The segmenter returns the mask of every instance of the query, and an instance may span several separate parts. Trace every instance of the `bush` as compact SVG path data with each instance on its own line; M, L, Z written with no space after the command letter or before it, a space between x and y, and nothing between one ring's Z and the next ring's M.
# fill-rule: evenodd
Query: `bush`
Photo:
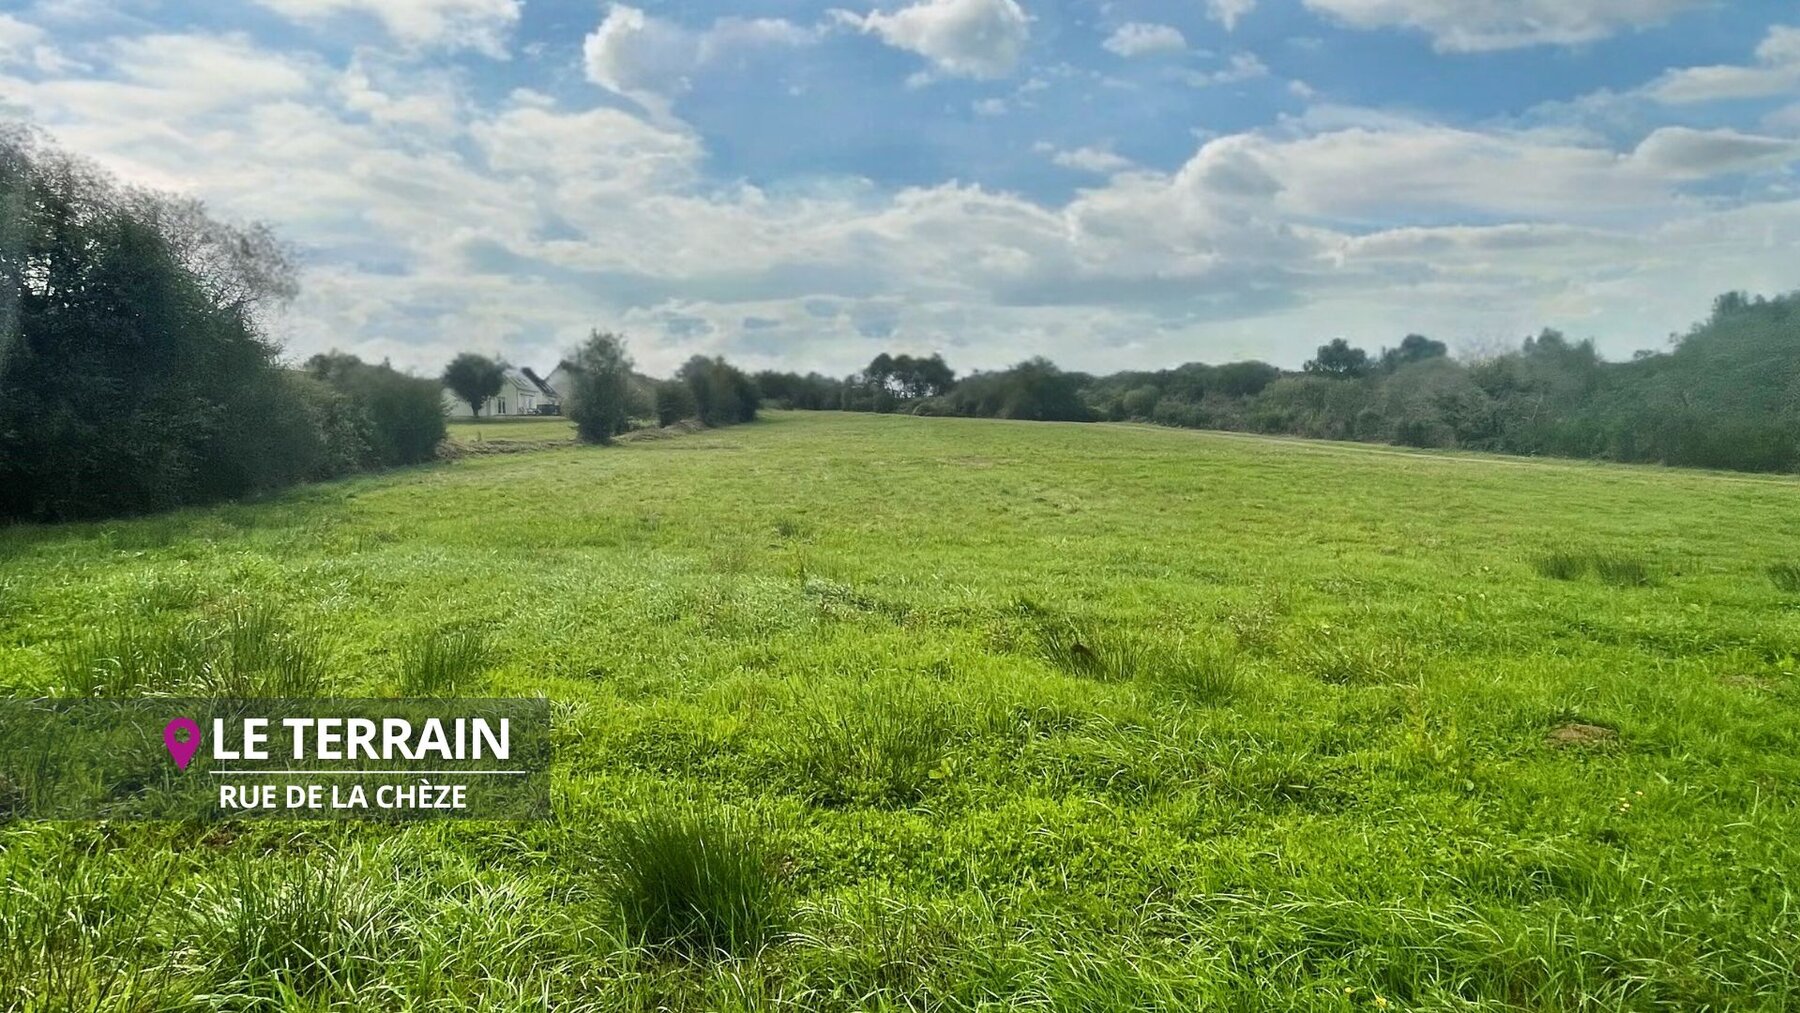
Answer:
M696 356L683 365L676 378L687 384L695 399L697 417L708 426L722 426L753 421L757 415L761 393L751 378L721 358Z
M687 382L677 379L657 381L653 394L656 417L659 425L668 426L684 420L698 417L698 404Z
M292 268L282 249L263 228L235 228L208 219L192 204L138 191L122 191L96 169L46 149L28 133L0 131L0 231L9 242L0 264L0 303L9 308L0 339L0 516L46 520L140 512L254 492L305 476L317 459L269 458L271 451L315 449L300 433L306 424L304 397L282 384L271 345L257 327L258 308L293 294Z

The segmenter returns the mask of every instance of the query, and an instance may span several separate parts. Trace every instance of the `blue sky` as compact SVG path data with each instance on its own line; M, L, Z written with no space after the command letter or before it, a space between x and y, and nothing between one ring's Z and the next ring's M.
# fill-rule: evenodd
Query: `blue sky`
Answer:
M665 372L693 353L724 354L747 365L849 372L880 351L942 352L960 369L996 367L1036 353L1088 371L1255 357L1292 367L1332 336L1377 348L1418 330L1480 355L1546 325L1595 339L1614 357L1661 344L1725 288L1800 289L1800 10L1776 0L835 0L572 2L568 0L36 0L0 12L0 114L25 118L126 180L198 196L226 217L267 220L296 245L303 294L271 324L294 358L335 347L429 373L470 347L546 368L592 326L625 332L642 367Z

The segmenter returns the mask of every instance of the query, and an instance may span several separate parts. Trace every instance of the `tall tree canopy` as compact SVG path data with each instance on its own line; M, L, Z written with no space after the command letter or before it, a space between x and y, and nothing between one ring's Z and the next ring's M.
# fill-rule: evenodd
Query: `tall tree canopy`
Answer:
M479 416L483 403L501 392L504 386L506 365L502 361L471 352L459 354L448 365L443 374L443 383L459 399L470 405L472 415Z

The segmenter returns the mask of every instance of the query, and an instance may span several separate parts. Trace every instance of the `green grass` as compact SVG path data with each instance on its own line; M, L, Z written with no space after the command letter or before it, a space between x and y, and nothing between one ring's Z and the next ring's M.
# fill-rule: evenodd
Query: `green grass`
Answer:
M541 441L572 441L575 437L575 427L568 418L559 416L540 417L532 416L501 416L476 419L460 418L446 421L447 436L454 443L465 445L488 443L533 443Z
M538 825L20 824L0 827L0 1009L836 1010L907 1009L1407 1010L1782 1010L1800 1005L1800 915L1787 894L1800 865L1800 630L1795 593L1800 483L1787 479L1424 452L1154 428L777 413L755 425L621 445L493 454L298 490L270 501L83 526L0 529L0 682L28 692L134 695L239 683L336 693L545 693L556 702L555 820Z

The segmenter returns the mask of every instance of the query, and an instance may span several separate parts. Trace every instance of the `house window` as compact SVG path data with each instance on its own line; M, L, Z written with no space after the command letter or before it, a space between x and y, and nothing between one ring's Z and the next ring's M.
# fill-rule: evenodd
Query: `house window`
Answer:
M497 399L497 406L496 413L502 415L506 414L506 403L504 398Z

